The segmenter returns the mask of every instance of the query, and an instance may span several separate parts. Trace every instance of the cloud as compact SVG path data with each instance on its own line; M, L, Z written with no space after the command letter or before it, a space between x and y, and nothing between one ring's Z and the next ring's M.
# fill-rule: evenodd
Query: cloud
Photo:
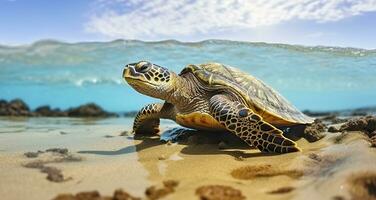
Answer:
M157 0L150 1L145 0L101 0L97 2L97 8L86 25L86 30L90 32L99 33L112 38L143 39L154 39L162 37L169 38L173 38L191 35L206 35L218 33L225 31L233 31L274 25L294 20L308 20L320 23L324 23L341 20L349 17L359 15L366 12L376 11L376 0L263 0Z

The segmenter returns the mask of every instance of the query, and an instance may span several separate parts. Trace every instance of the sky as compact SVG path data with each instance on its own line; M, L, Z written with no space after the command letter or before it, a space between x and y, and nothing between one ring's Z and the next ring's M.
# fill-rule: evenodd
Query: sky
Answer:
M42 39L51 39L69 42L98 41L106 41L118 39L133 39L149 41L172 39L183 41L199 41L209 39L222 39L257 42L296 44L312 46L320 45L376 49L376 0L234 0L95 0L0 0L0 44L11 45L29 44Z

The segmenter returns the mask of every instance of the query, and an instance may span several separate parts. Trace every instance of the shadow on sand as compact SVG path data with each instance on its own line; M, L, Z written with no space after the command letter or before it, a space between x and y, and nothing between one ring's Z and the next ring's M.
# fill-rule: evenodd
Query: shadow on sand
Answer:
M170 140L186 146L179 152L187 155L205 155L226 154L235 158L246 158L253 157L274 156L279 154L259 152L246 153L253 147L250 147L241 140L232 134L224 133L202 132L197 131L193 130L185 130L183 135L181 134L177 137L172 136ZM160 145L165 145L167 141L163 141L157 136L144 136L140 137L135 137L133 141L141 140L141 143L129 146L116 150L110 151L112 150L88 150L78 151L78 153L87 154L105 155L108 156L128 154L136 152L140 152L146 149ZM221 142L225 142L226 146L225 148L221 148L218 144ZM166 135L162 137L166 140Z

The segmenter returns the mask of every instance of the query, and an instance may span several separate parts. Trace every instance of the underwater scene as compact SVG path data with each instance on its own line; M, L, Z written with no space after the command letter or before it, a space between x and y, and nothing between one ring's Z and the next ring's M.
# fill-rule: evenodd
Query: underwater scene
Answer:
M319 111L350 109L362 107L375 106L376 92L374 92L376 84L376 51L350 48L328 47L309 47L293 45L240 42L220 40L209 40L201 42L184 43L176 41L146 42L123 40L117 40L110 42L73 43L65 43L54 41L40 41L28 46L20 46L14 47L0 46L0 89L2 98L9 100L16 98L21 98L33 108L46 104L63 109L85 103L92 102L96 103L108 110L115 112L135 111L141 108L144 104L159 101L138 93L127 85L122 77L122 71L126 64L146 60L179 73L186 65L218 62L238 68L260 79L275 89L300 109Z

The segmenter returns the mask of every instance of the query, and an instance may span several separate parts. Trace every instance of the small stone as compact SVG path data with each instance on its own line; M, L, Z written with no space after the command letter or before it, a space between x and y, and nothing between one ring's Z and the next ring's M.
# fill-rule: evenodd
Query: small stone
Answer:
M141 200L141 198L134 197L128 193L120 189L119 189L115 191L113 196L114 197L109 199L113 200Z
M272 191L268 192L270 194L283 194L288 193L294 190L296 188L288 186L286 187L282 187Z
M173 192L173 188L166 188L168 187L158 189L154 186L151 186L146 189L145 194L148 198L148 199L152 200L156 200L164 197Z
M179 182L175 180L167 180L163 182L163 185L168 188L174 188L178 186Z
M53 199L54 200L76 200L76 197L72 194L60 194Z
M61 154L68 154L68 149L66 148L49 148L51 149L47 149L46 152L51 152Z
M61 170L58 169L54 167L48 167L44 166L43 168L42 166L41 172L46 173L47 173L47 179L53 182L60 182L64 181L64 177L61 171Z
M374 131L373 132L369 134L370 139L371 138L375 136L376 136L376 130Z
M376 135L372 137L371 140L371 147L374 147L375 149L376 145Z
M310 153L308 156L310 159L320 162L322 161L322 159L318 154L314 153Z
M28 158L34 158L38 157L39 153L37 152L27 152L23 154Z
M240 161L244 161L245 159L241 156L237 157L235 157L235 160Z
M246 199L243 195L240 190L235 189L229 186L217 185L206 185L208 186L203 186L196 189L196 195L198 195L199 196L201 200L242 200Z
M127 131L123 131L118 135L121 136L129 136L129 132Z
M89 192L81 192L76 194L76 199L81 199L85 200L94 199L99 199L100 197L100 195L98 191L91 191Z
M41 161L39 160L35 160L37 161L30 162L26 164L23 165L24 167L29 168L34 168L41 169L44 165L45 164Z
M166 160L166 156L164 155L160 155L158 158L158 160Z

